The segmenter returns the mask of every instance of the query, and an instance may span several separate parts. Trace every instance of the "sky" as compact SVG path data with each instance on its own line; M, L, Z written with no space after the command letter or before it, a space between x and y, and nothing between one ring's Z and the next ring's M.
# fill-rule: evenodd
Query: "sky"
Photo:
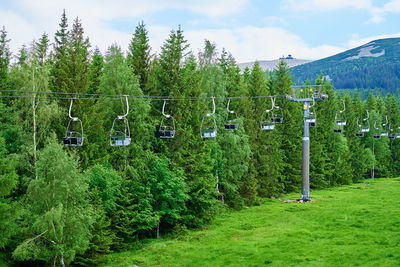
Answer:
M33 40L38 40L45 31L53 42L55 33L58 29L63 9L65 9L70 27L77 16L81 21L86 34L89 38L92 48L98 47L104 53L110 45L116 43L126 52L136 26L142 21L146 24L153 53L157 53L172 30L176 30L180 24L192 51L196 54L203 48L205 38L216 44L218 51L224 48L231 53L238 63L250 62L257 60L271 60L291 54L296 58L314 60L330 56L379 38L400 37L400 0L228 0L91 0L0 0L0 27L5 26L10 43L10 48L15 56L23 44L29 45Z

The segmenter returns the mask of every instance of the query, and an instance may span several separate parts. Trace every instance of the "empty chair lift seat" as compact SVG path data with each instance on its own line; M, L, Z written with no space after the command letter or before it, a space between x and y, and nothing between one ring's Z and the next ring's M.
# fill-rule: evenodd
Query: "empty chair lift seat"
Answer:
M175 131L173 130L159 130L158 133L158 137L161 138L174 138L175 134Z
M84 137L63 137L63 142L65 146L82 146Z
M214 129L205 129L201 130L201 137L204 138L216 138L217 134L216 130Z
M267 122L269 123L262 123L261 125L261 129L264 130L274 130L275 128L275 124L271 122Z
M131 144L131 138L127 138L129 137L118 135L120 136L110 136L111 146L127 146Z
M238 128L238 124L226 123L225 125L225 129L228 130L237 130Z
M337 120L336 123L338 126L346 126L346 120Z
M283 121L283 117L272 117L271 120L272 122L277 123L282 123Z

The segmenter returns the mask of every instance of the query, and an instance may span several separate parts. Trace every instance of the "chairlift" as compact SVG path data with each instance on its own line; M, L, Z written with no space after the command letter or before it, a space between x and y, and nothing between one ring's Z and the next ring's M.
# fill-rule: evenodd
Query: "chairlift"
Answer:
M309 112L308 116L303 119L308 123L309 123L310 128L311 127L316 127L316 115L314 107L315 102L313 97L313 103L310 107L309 105Z
M227 106L227 110L228 112L226 121L224 127L225 125L225 130L237 130L239 125L237 121L238 120L237 115L234 110L230 110L229 108L230 102L230 97L228 100Z
M261 116L260 127L261 125L261 130L265 130L270 131L275 129L275 124L276 122L275 117L278 118L278 116L274 116L273 112L274 106L274 100L275 99L271 98L272 106L271 104L271 109L268 109L263 112Z
M347 123L345 113L345 102L343 99L343 110L340 110L336 112L335 117L335 123L334 132L338 133L342 133L344 130L344 125L345 127Z
M380 139L381 137L381 135L379 131L379 128L376 127L376 122L377 122L375 119L374 123L374 127L375 131L373 135L373 138L376 139Z
M126 107L127 109L126 114L118 116L115 118L112 124L112 127L110 131L110 145L113 146L127 146L131 144L131 140L129 123L127 117L129 113L129 108L128 97L129 96L125 95L126 103Z
M208 113L203 117L200 128L200 134L201 138L205 139L206 138L216 138L217 136L217 126L215 116L215 100L213 96L212 99L213 105L213 109L212 113Z
M73 117L71 116L71 112L73 101L73 99L71 99L69 110L69 117L70 119L67 127L66 130L65 136L63 138L63 142L65 146L72 146L70 147L78 146L82 146L85 137L84 136L82 121L77 117ZM75 125L78 124L78 128L80 128L80 131L74 130L74 125Z
M382 128L383 128L381 133L380 134L381 137L388 137L389 134L388 134L390 126L388 121L388 117L386 114L385 119L386 117L386 122L382 124Z
M282 109L278 106L275 105L275 98L272 98L273 103L273 107L272 110L273 110L272 114L272 118L271 118L274 123L283 123L283 114Z
M396 134L393 130L392 128L391 130L390 124L389 122L388 131L388 138L390 139L394 139L396 138Z
M159 128L157 132L157 137L164 139L171 139L175 137L175 135L176 131L174 118L169 114L165 114L165 109L166 101L165 99L163 105L162 109L162 113L163 117L160 124Z
M364 133L368 133L370 131L369 122L369 115L368 110L366 110L367 116L367 117L362 119L362 124L359 124L359 120L357 118L357 124L359 127L359 132L357 133L356 134L357 137L363 137L364 135Z

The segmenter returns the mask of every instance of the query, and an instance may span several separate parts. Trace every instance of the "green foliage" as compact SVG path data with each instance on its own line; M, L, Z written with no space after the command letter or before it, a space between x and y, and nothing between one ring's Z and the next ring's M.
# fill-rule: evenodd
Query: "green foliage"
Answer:
M35 42L33 55L36 58L40 65L44 65L48 58L49 46L50 39L49 41L48 36L46 33L43 33L40 39L36 42Z
M88 93L90 94L94 94L98 93L99 88L104 66L104 59L99 49L97 48L96 48L93 55L92 60L92 62L90 66L90 79Z
M94 194L93 198L99 200L104 209L107 214L112 214L116 207L116 198L122 183L122 179L117 172L109 167L105 167L101 165L95 165L89 169L85 173L87 179L90 191Z
M148 31L146 30L144 22L142 21L137 26L129 47L127 58L127 63L133 69L133 74L139 77L139 83L141 88L145 93L149 72L149 68L151 56L150 53L150 48L148 35Z
M276 133L279 137L281 141L280 144L280 149L284 154L282 158L283 163L281 167L282 171L280 177L280 184L283 184L285 191L291 191L298 190L301 180L301 140L300 136L302 136L303 121L302 110L298 103L294 102L286 101L280 98L276 100L276 105L282 108L284 120L282 127L278 128ZM290 93L291 81L289 70L285 62L281 61L270 82L271 94L284 95Z
M169 168L169 160L165 159L159 159L152 162L150 176L148 177L146 185L150 190L152 197L152 203L153 211L159 220L158 225L164 222L173 225L180 221L182 215L185 210L185 202L188 198L187 191L182 172L172 172Z
M25 203L27 214L23 222L24 230L26 237L13 253L14 258L20 260L41 260L49 262L59 259L68 263L72 261L75 257L76 253L82 253L87 249L91 235L90 228L93 223L93 211L89 203L89 198L87 197L88 189L85 177L79 172L78 161L74 156L69 156L63 151L61 146L54 143L50 143L39 153L38 170L38 178L30 182L27 193Z
M8 84L8 68L10 63L11 55L9 44L10 40L8 39L7 38L7 30L6 32L4 25L0 31L0 89L9 89Z
M17 183L17 175L15 171L15 167L16 163L14 159L9 155L7 155L5 147L5 142L4 138L0 137L0 248L4 248L10 241L11 236L15 235L16 229L16 220L18 217L17 207L16 203L11 202L11 196L12 190L16 187Z

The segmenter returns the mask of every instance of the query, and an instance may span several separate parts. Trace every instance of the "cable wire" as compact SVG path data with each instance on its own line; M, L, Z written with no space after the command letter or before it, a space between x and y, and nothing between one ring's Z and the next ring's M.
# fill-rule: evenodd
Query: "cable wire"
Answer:
M161 101L168 100L176 101L183 100L200 100L221 99L242 99L246 98L251 99L260 98L264 98L285 97L286 95L255 96L243 96L221 97L191 97L189 96L185 97L163 96L136 96L124 94L119 95L103 94L74 93L56 92L33 91L23 90L17 90L1 89L0 92L21 93L25 95L0 95L0 98L32 98L34 97L38 99L52 99L69 100L73 99L84 100L119 100L120 95L127 95L127 97L133 100L157 100ZM41 94L48 95L57 94L62 96L46 96L26 95L27 94ZM70 97L63 97L68 96ZM86 97L91 96L93 97Z

